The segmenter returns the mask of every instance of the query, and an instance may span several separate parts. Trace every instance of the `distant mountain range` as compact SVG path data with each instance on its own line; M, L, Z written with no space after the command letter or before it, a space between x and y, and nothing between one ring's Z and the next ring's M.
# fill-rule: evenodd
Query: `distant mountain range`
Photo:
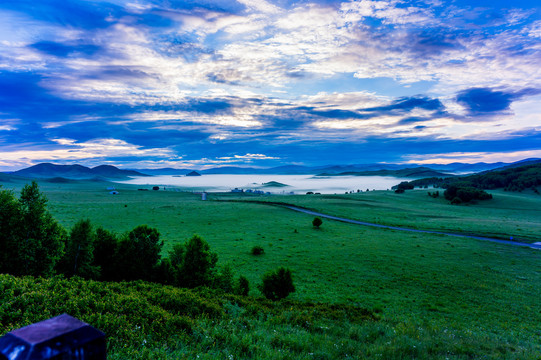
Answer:
M264 169L259 168L230 166L214 168L196 171L202 175L209 174L272 174L291 175L304 174L329 176L344 175L369 176L389 176L418 178L431 177L445 177L459 174L476 173L498 169L503 169L532 164L541 163L541 159L527 159L512 163L481 163L469 164L463 163L441 164L431 164L427 167L416 164L367 164L318 166L314 167L295 165L288 165ZM93 168L89 168L81 165L57 165L49 163L42 163L37 165L10 173L0 173L0 182L8 182L23 178L52 179L56 182L61 182L65 179L86 180L117 180L132 177L160 175L186 175L194 171L194 169L175 169L171 168L155 169L137 169L125 170L109 165L101 165Z
M365 171L350 171L338 173L326 173L318 174L318 176L347 176L345 175L354 176L389 176L411 178L441 177L445 177L454 176L454 174L445 173L441 172L425 167L417 167L413 168L409 168L396 170L387 170Z
M57 165L49 163L42 163L34 166L13 172L10 175L26 178L58 179L59 183L61 179L91 179L95 180L106 179L124 179L136 176L150 176L139 172L131 170L123 170L110 165L101 165L93 168L89 168L81 165Z
M424 165L420 164L364 164L314 166L288 165L262 169L261 168L228 166L212 168L204 170L196 170L201 174L279 174L286 175L309 174L339 174L349 172L363 172L391 170L417 169L421 168L430 171L435 171L444 175L438 175L434 174L433 176L446 176L449 174L459 174L474 173L491 170L507 166L518 166L523 165L528 162L534 163L541 162L541 159L527 159L512 163L505 163L501 162L493 163L486 163L482 162L473 164L465 163L437 164ZM133 169L133 170L150 175L185 175L194 169L182 169L164 168L162 169ZM420 174L420 176L430 176Z

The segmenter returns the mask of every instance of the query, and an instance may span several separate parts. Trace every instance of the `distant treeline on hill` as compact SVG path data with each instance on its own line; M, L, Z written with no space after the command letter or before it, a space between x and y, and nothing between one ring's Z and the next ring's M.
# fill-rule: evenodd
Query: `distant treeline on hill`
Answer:
M541 163L528 165L500 170L496 170L472 175L443 178L434 177L415 180L406 183L415 187L433 186L446 189L450 186L459 184L481 189L503 189L507 191L520 191L531 188L535 191L536 187L541 185Z

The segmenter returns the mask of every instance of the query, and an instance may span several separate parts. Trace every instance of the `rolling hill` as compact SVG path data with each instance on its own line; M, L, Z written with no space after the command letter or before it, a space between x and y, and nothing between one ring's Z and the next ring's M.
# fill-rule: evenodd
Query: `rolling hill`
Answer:
M94 179L98 178L107 179L122 179L134 176L151 176L132 170L122 170L110 165L101 165L93 168L89 168L81 165L59 165L48 163L43 163L13 172L11 175L27 178L60 178L81 180L84 179Z

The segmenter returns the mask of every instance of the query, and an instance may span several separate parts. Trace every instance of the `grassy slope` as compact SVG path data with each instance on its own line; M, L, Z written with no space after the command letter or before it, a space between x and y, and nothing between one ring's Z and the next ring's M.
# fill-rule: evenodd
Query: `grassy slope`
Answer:
M541 319L541 309L537 297L541 290L541 252L466 239L367 228L325 220L321 230L311 229L311 216L258 204L201 201L193 194L161 192L140 192L122 188L119 196L108 195L101 184L85 186L43 184L42 188L49 196L51 212L67 227L85 216L109 229L124 231L143 223L157 227L165 238L168 247L197 233L204 237L218 254L221 262L231 261L238 273L245 274L254 285L265 271L284 264L292 269L296 280L297 291L291 299L338 303L347 302L379 312L382 320L376 325L364 325L356 331L369 332L377 327L374 344L370 345L370 353L390 351L391 357L412 357L410 351L418 351L438 357L449 352L458 358L472 356L540 357L541 336L537 329ZM500 224L503 233L526 225L539 229L541 221L538 208L539 198L516 194L501 193L494 201L472 206L450 206L439 200L429 198L425 192L408 192L399 196L385 191L346 196L296 197L278 197L279 201L286 201L331 213L365 220L441 229L451 219L456 218L451 229L490 229L490 224ZM265 256L254 257L248 253L254 244L264 246ZM534 235L533 230L522 230L524 234Z

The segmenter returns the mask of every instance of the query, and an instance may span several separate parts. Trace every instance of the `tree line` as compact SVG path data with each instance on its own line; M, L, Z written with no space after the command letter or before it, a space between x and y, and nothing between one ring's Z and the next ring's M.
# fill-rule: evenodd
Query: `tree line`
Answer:
M137 226L132 230L119 235L100 227L94 227L88 219L79 221L68 231L61 226L46 209L47 199L40 191L36 182L24 186L18 200L12 191L0 190L0 272L20 276L28 275L45 277L59 274L103 281L123 281L142 280L189 288L203 286L222 289L227 292L243 295L248 295L250 288L249 280L242 275L236 278L230 265L217 266L218 255L210 250L209 244L199 236L195 235L183 244L175 244L167 257L162 257L161 252L164 244L157 229L144 225ZM287 296L290 292L295 291L290 269L280 268L264 274L259 290L267 297L276 300Z

